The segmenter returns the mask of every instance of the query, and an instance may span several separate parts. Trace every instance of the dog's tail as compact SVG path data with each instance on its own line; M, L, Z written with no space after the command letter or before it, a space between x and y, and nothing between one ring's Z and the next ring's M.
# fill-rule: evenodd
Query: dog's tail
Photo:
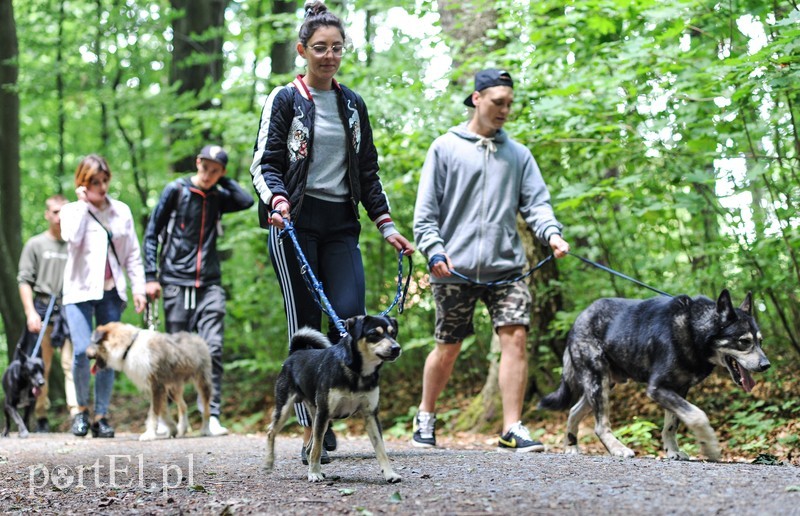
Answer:
M538 406L539 409L550 410L565 410L571 407L574 401L577 393L573 393L569 384L569 380L572 374L572 365L568 349L564 355L564 365L561 380L557 390L542 398Z
M309 327L303 327L296 332L293 336L290 343L289 355L299 350L310 349L325 349L331 346L331 344L327 337L320 332Z
M563 377L557 390L541 399L538 405L538 409L551 410L564 410L571 407L573 398L572 395L571 390Z

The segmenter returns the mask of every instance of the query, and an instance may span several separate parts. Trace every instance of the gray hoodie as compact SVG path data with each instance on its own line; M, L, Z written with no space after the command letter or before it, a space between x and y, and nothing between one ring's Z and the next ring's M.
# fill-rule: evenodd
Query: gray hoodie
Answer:
M524 248L516 227L516 214L520 213L537 238L546 246L552 234L560 234L562 226L556 219L550 201L550 196L535 159L527 148L512 139L501 129L492 139L484 138L468 130L466 122L451 129L434 141L429 150L422 170L414 214L414 234L418 248L429 258L438 253L447 253L455 270L477 281L496 281L520 273L527 263ZM433 283L464 283L459 277L432 278Z

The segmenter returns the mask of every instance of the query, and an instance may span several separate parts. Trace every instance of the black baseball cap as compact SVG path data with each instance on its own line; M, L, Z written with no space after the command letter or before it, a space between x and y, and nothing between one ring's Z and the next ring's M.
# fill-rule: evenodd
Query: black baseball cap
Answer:
M226 167L228 162L228 156L225 150L221 146L217 145L207 145L202 148L197 158L210 160L216 162L220 164L224 167Z
M513 81L509 73L505 70L493 69L486 69L478 72L475 76L475 86L473 92L479 92L485 89L496 86L504 86L513 87ZM471 107L475 107L472 98L472 92L465 100L464 105Z

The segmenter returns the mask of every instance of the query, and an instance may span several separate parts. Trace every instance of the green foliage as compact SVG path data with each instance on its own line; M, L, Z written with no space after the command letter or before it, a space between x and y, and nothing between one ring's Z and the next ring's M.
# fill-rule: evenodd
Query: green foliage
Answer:
M654 436L654 432L660 429L655 423L644 419L634 418L634 422L620 427L614 431L614 435L624 444L642 453L653 455L657 454L660 447L660 443Z

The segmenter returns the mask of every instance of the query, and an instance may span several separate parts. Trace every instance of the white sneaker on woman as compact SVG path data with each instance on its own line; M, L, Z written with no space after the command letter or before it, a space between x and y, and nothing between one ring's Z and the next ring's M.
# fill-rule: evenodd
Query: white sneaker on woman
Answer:
M220 436L227 435L229 432L227 428L223 427L220 423L218 416L211 416L209 419L209 431L211 436Z

